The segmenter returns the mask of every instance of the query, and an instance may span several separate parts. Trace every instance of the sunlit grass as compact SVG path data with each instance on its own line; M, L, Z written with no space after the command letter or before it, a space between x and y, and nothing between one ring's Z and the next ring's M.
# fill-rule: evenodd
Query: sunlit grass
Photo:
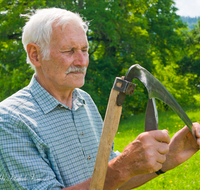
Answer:
M176 168L164 174L159 176L155 179L136 189L139 190L153 190L157 189L168 190L182 190L186 189L189 190L200 189L200 152L197 152L194 156L184 163ZM121 120L119 128L114 140L115 144L115 150L122 152L123 149L141 133L144 132L144 122L145 114L140 114L131 117L125 120ZM179 129L186 125L184 123L173 111L170 110L163 112L158 112L159 120L159 129L167 129L171 138ZM200 95L196 95L195 97L197 100L197 104L196 106L184 108L185 111L193 123L194 122L200 122Z

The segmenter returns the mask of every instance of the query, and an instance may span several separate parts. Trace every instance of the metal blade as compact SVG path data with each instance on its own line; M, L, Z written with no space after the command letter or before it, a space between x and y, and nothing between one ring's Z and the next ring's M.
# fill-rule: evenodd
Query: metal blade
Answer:
M184 111L175 99L163 85L155 78L152 74L142 67L139 65L137 64L130 67L125 77L125 80L127 80L131 82L133 78L136 78L140 80L145 86L146 87L149 94L149 99L154 98L156 98L162 101L171 107L173 110L182 120L187 126L193 134L192 129L192 123Z
M158 128L158 117L156 105L155 98L151 98L153 99L148 99L147 110L146 108L145 124L145 131L157 130Z

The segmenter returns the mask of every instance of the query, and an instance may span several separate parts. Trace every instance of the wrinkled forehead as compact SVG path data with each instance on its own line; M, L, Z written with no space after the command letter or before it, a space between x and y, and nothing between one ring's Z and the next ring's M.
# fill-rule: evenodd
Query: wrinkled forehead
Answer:
M59 25L56 23L55 22L52 26L52 29L51 42L57 43L56 42L66 41L70 42L71 41L80 42L88 44L88 42L86 32L83 27L83 26L78 23L72 22L68 22L65 26L61 25Z

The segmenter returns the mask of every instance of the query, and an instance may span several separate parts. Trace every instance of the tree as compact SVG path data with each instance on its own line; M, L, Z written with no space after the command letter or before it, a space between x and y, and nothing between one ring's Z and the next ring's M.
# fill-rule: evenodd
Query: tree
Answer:
M200 83L200 75L199 77L200 69L200 57L199 53L200 49L200 20L198 20L198 22L195 26L194 24L194 28L185 34L185 54L183 58L178 62L179 68L177 69L179 74L184 75L190 73L194 76L192 77L194 78L190 79L190 85L192 89L194 92L199 89L197 87Z
M26 0L28 1L18 0L12 0L8 1L4 0L1 0L0 3L0 44L0 89L1 87L0 94L0 101L4 99L23 87L27 85L33 73L33 72L25 62L26 58L26 54L25 53L21 42L22 28L25 23L25 18L20 16L20 14L24 14L29 13L36 8L38 8L44 5L44 1L37 1L39 0L34 1Z
M38 8L51 7L58 7L63 8L77 12L89 22L90 28L88 32L88 38L90 46L89 55L90 53L90 63L86 77L86 83L83 88L90 94L96 103L102 116L104 115L107 105L110 90L116 76L123 76L131 65L138 63L153 73L155 69L155 62L159 60L159 64L167 66L173 60L177 60L177 53L182 49L183 39L180 33L180 29L184 26L179 16L175 14L176 9L172 0L103 0L99 1L87 0L71 0L67 1L57 0L42 1L22 0L0 0L0 20L2 24L0 26L0 65L1 69L0 84L1 88L6 80L6 88L5 85L0 93L1 100L26 85L30 79L32 72L25 63L26 56L21 43L21 38L22 28L25 22L25 18L20 16L20 14L29 14L33 12ZM123 114L129 114L144 110L147 99L147 94L143 85L136 81L138 90L134 94L134 103L132 98L127 98ZM15 84L17 79L22 82Z

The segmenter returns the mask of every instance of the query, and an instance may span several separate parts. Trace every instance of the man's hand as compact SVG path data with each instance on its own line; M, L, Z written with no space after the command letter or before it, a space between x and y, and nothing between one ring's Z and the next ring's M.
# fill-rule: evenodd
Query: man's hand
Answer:
M189 159L192 156L199 150L200 144L200 124L198 123L193 123L193 128L192 128L196 136L196 139L195 139L190 131L187 126L186 126L177 132L173 137L169 145L169 152L168 152L166 161L163 165L163 166L162 170L165 171L172 169Z
M198 151L200 146L200 124L194 122L193 127L193 131L195 132L196 138L197 139L195 139L190 131L187 127L185 127L176 133L171 140L170 144L169 145L169 151L166 155L166 160L163 164L162 170L165 171L169 170L174 168L188 159ZM156 177L157 176L154 172L146 175L141 175L135 176L127 182L122 185L119 189L121 190L125 190L132 189L136 187L138 187Z
M154 172L162 168L162 163L165 162L166 158L166 154L169 150L169 146L168 145L170 141L170 138L167 130L154 130L156 131L145 132L141 134L131 143L125 148L121 155L112 160L109 164L110 167L115 170L117 169L121 175L121 179L124 179L124 181L128 180L132 177L140 174L144 174Z

